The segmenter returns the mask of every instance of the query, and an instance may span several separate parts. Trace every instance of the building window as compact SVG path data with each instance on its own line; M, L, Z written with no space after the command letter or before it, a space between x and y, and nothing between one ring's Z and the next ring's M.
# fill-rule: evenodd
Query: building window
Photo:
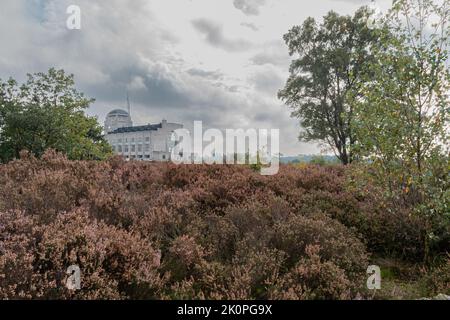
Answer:
M150 141L150 137L145 137L145 141L148 142Z
M122 146L120 145L117 146L118 152L120 152L121 154L122 150Z
M145 155L145 157L146 159L150 159L150 155Z
M140 143L138 146L138 152L142 152L142 146Z
M135 152L135 145L131 145L131 152Z
M118 143L122 143L122 139L118 139Z
M131 142L135 142L135 139L133 138L131 138Z
M162 159L165 160L166 159L166 155L162 155Z
M150 150L150 146L151 145L147 144L145 146L145 150L144 148L145 152L149 152Z
M126 153L130 152L129 151L128 145L125 145L124 148L124 152Z

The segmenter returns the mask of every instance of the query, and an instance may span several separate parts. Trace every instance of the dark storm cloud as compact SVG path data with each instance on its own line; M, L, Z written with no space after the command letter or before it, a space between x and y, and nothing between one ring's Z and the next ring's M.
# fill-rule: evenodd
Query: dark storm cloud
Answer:
M281 74L279 70L269 66L264 66L259 70L252 75L250 79L254 85L255 89L259 91L264 94L271 96L276 96L277 92L281 89L284 83L284 79Z
M260 65L260 66L268 64L274 65L286 70L289 66L290 62L292 58L289 56L287 47L283 40L275 40L265 44L262 51L256 54L249 59L255 65Z
M247 50L253 46L249 41L242 39L232 39L225 37L222 25L218 24L213 21L204 18L202 19L197 19L191 22L196 30L203 34L207 42L211 45L229 51L243 51Z
M335 0L339 2L344 2L353 4L360 5L362 6L372 4L370 3L374 1L372 0Z
M197 68L192 68L188 70L187 69L187 73L193 76L195 76L212 79L215 80L221 79L223 76L223 74L221 72L217 71L207 71Z
M263 113L261 112L254 115L253 119L260 122L265 122L270 121L270 120L273 116L274 115L267 113Z
M249 15L258 15L259 13L260 7L262 7L266 2L266 0L233 0L233 4L237 9L241 10L244 14Z
M169 78L161 77L157 75L147 75L144 80L145 86L145 90L139 91L140 103L150 106L157 106L177 108L187 108L192 102L190 93L177 87L177 83Z
M93 91L104 101L118 101L120 105L124 105L126 92L130 95L132 103L138 105L143 109L147 109L149 113L157 112L163 115L169 113L176 113L189 121L193 116L202 116L198 120L205 120L215 116L217 110L225 111L233 108L235 103L226 96L225 91L217 88L210 82L211 78L218 81L222 75L218 72L210 72L199 69L193 68L184 73L178 73L169 66L158 64L147 66L142 63L109 72L111 82L100 86L93 86Z
M248 23L244 22L240 24L241 26L251 29L253 31L258 31L259 29L255 24L251 23Z
M338 0L336 1L345 2L358 4L362 4L369 3L373 0Z
M271 64L277 66L288 66L290 62L290 58L288 54L286 53L278 52L280 53L272 52L262 52L253 56L250 60L256 65L260 65Z

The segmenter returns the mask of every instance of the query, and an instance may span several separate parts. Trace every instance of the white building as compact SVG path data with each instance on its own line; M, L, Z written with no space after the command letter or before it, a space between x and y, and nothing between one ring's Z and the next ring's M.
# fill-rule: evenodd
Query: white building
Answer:
M128 160L130 159L152 161L169 161L172 147L171 136L175 129L183 128L183 124L169 123L165 120L158 124L151 124L139 126L133 126L131 118L128 112L120 109L116 109L108 113L106 117L104 127L106 140L109 142L113 149L114 153L122 156Z

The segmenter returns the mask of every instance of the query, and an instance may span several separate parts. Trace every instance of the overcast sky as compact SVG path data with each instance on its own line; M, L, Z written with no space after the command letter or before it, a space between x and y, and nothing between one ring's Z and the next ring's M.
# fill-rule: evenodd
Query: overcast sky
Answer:
M280 147L282 154L291 155L317 153L321 150L316 144L298 142L297 137L300 129L297 120L290 117L290 111L276 96L278 90L282 88L287 77L290 59L282 37L292 26L300 24L310 15L319 19L331 9L341 14L352 14L360 5L369 4L370 0L120 0L97 1L86 0L0 0L0 78L5 79L10 76L23 81L27 72L45 71L53 66L74 74L78 89L97 100L87 113L97 116L102 125L106 113L115 108L126 108L126 92L129 92L132 108L132 117L135 124L158 123L163 117L171 122L180 122L189 128L195 120L202 120L205 127L223 128L280 128ZM81 30L68 30L66 8L73 3L81 8ZM388 7L391 0L378 0L377 4L382 8Z

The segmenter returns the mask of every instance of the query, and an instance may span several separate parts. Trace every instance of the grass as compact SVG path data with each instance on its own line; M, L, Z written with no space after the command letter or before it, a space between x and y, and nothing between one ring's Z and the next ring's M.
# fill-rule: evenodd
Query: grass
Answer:
M381 289L374 292L373 299L398 300L413 300L432 297L436 295L436 293L430 291L430 289L426 286L424 278L425 272L416 264L411 264L400 260L381 258L375 258L372 263L381 267Z

